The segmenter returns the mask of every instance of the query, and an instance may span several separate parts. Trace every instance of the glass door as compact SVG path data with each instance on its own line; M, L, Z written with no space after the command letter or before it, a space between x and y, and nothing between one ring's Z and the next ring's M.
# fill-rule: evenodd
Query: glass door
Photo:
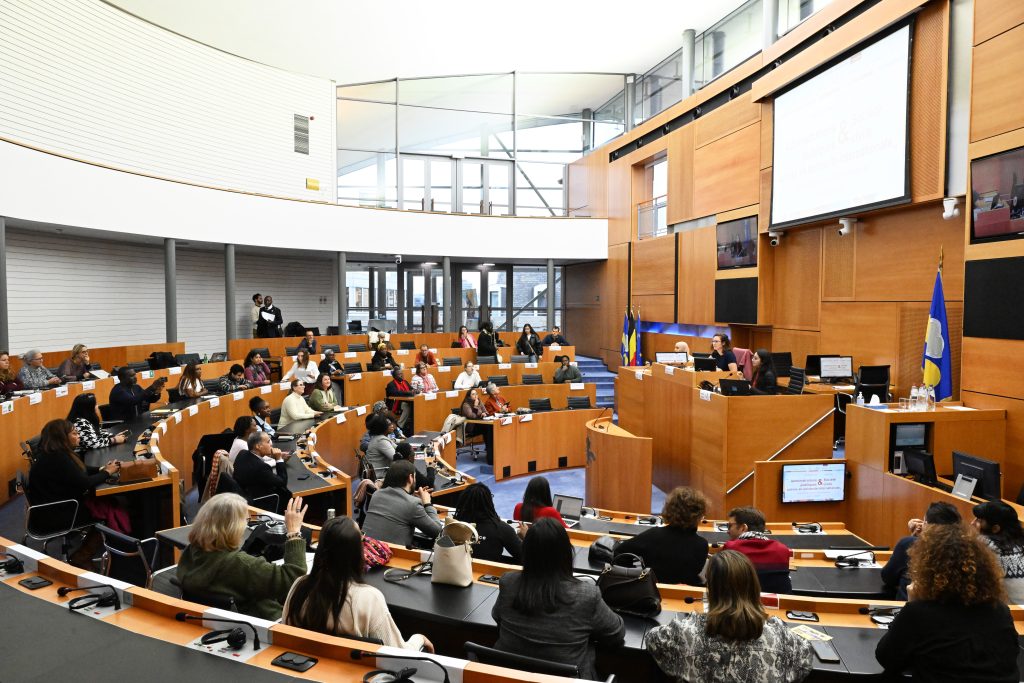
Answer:
M456 186L455 179L455 160L451 157L403 154L400 156L402 167L402 208L408 210L419 210L443 212L451 212L453 208L453 190Z
M512 174L512 161L467 158L458 161L461 167L461 211L470 214L497 215L510 215L510 186Z

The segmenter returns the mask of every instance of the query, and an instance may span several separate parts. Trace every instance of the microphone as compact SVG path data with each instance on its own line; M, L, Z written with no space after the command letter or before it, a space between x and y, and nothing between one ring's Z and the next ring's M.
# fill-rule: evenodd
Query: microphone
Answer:
M370 657L400 659L410 659L428 662L440 668L444 676L443 683L451 683L447 669L439 662L433 659L427 657L401 654L403 655L388 654L377 652L373 652L362 650L351 650L351 658L354 660L360 660L366 657ZM408 672L407 676L413 675L416 670L403 669L399 674L400 677Z
M858 609L858 613L864 615L882 615L895 616L901 610L901 606L876 606L874 607L861 607Z
M90 591L94 589L106 589L110 591L110 595L104 595L96 593L92 593L71 600L68 604L69 609L73 611L93 606L104 607L114 606L115 610L121 610L121 605L120 598L116 590L113 586L105 584L100 585L74 588L66 587L59 587L57 591L59 597L66 597L69 593L83 591Z
M790 524L799 532L818 533L822 531L822 527L821 523L817 522L802 523L794 521Z
M837 557L835 561L835 566L841 568L854 568L859 567L861 560L858 556L868 555L869 557L868 562L875 562L875 557L874 552L870 550L864 550Z
M885 546L865 546L859 547L843 546L831 545L827 549L832 550L866 551L889 551L891 547Z
M176 620L181 622L190 621L205 621L237 624L247 626L252 630L254 635L253 646L253 650L259 650L261 647L258 631L254 625L246 621L214 617L199 616L199 617L191 615L185 612L178 612L175 616Z

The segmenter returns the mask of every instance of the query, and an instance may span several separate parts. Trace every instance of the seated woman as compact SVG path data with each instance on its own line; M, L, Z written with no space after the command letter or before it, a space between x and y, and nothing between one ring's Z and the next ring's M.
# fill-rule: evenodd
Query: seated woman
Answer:
M711 358L715 360L719 370L723 371L738 372L738 364L729 338L727 334L719 333L712 336L712 349Z
M301 380L306 388L307 395L315 389L316 385L316 381L319 375L319 368L317 364L310 360L309 352L304 349L298 349L295 362L285 375L282 377L282 381L297 379Z
M472 362L466 362L463 372L459 374L454 383L454 389L464 390L474 388L482 381L476 365Z
M476 342L472 335L468 331L467 327L463 325L459 327L458 336L455 345L462 348L477 348Z
M233 441L228 452L229 460L233 467L235 459L240 452L247 450L248 446L247 444L249 436L260 430L254 417L250 415L245 415L237 418L234 423L233 428Z
M692 360L692 355L688 343L685 341L679 341L674 344L673 352L678 353L686 353L688 357Z
M80 442L75 452L82 454L92 449L122 444L126 442L128 435L127 431L115 435L101 428L101 420L97 405L95 394L91 393L83 393L75 397L67 418L78 432Z
M523 501L516 504L513 514L514 519L532 523L542 518L547 517L556 520L564 526L564 521L558 511L552 505L552 498L548 480L542 476L535 476L528 483L523 495Z
M710 683L731 683L735 681L769 681L781 683L794 683L807 677L812 668L812 651L809 642L791 633L779 617L769 617L760 601L760 585L753 565L742 553L723 549L710 558L707 570L707 613L693 612L685 613L668 624L651 629L646 636L645 646L664 673L675 681L700 681Z
M765 349L759 349L751 356L752 369L753 373L751 385L754 394L773 395L778 392L777 379L773 369L771 353Z
M375 468L378 477L382 476L391 465L394 460L396 445L390 436L393 430L392 422L380 414L373 416L368 422L368 429L370 437L366 452L367 461Z
M517 353L528 356L530 362L537 362L543 351L543 346L539 337L534 331L530 324L525 324L521 335L517 341L516 348Z
M437 393L438 387L434 378L429 372L429 366L421 362L416 364L414 374L410 382L413 390L419 393Z
M282 605L294 581L306 573L305 543L300 532L306 509L300 496L290 499L284 514L286 533L283 564L279 565L241 551L248 518L248 504L242 496L230 493L222 493L213 496L201 506L189 532L189 544L183 552L177 567L177 578L186 594L193 591L234 597L240 612L263 619L274 620L281 618Z
M37 348L27 352L22 356L23 365L16 376L25 389L46 389L61 384L61 380L43 365L43 355Z
M358 525L350 517L336 517L327 521L321 529L318 545L309 575L298 579L293 585L285 601L282 620L286 624L330 635L378 639L388 646L417 651L434 652L433 644L421 634L415 634L405 641L391 616L383 594L376 588L363 582L364 565L362 535Z
M76 500L79 504L73 527L83 526L99 518L109 521L111 528L131 532L126 516L119 522L113 518L117 513L108 505L95 504L94 489L119 471L121 465L116 461L109 461L101 468L88 468L75 452L79 446L79 433L68 420L58 419L48 422L42 429L37 455L30 469L29 485L32 504L39 505L67 500ZM62 510L42 507L33 514L33 525L41 531L56 531L63 527ZM97 532L91 532L83 546L70 560L77 566L91 569L92 559L102 542ZM100 514L92 515L93 509Z
M473 549L474 559L520 564L522 560L522 542L519 534L507 523L499 517L494 507L493 494L487 486L481 483L473 483L461 493L455 515L457 520L475 525L481 540ZM520 534L525 535L527 526L519 525Z
M73 348L70 357L61 363L56 374L65 381L82 381L93 377L89 371L90 360L88 348L83 344L78 343Z
M1016 681L1020 678L1017 662L1019 647L1013 619L1006 603L1007 595L1002 581L1003 569L997 557L976 533L959 523L928 525L910 549L908 600L877 644L875 656L887 673L898 678L905 672L912 672L914 680L947 681Z
M244 376L246 381L253 387L266 385L270 383L271 372L269 367L264 361L261 354L255 350L250 350L246 356L244 363Z
M399 366L388 349L386 344L380 343L377 347L367 367L368 371L378 371L391 370Z
M215 452L211 462L211 468L199 502L204 505L209 499L218 494L225 493L233 493L244 497L244 492L234 479L232 462L227 451L220 449Z
M388 409L386 402L381 400L374 402L372 412L368 412L364 420L367 431L363 435L360 440L359 451L366 454L372 435L369 430L370 421L376 416L381 416L391 423L391 429L388 434L389 438L396 444L406 438L404 434L398 425L397 420L397 416Z
M10 369L10 354L6 351L0 351L0 396L6 396L11 394L15 391L19 391L24 388L22 383L18 377Z
M311 419L318 416L322 413L313 409L308 405L304 396L305 390L305 383L299 379L292 379L291 384L291 390L282 403L280 417L277 430L283 429L293 422Z
M488 412L481 398L479 389L475 388L469 390L464 398L460 408L460 415L468 420L482 420L488 416ZM483 436L485 443L487 463L493 465L493 426L489 424L474 424L465 424L464 433L466 439L479 435Z
M659 583L702 585L700 575L708 556L708 541L697 534L697 528L706 513L707 501L702 492L686 487L676 487L666 498L662 515L665 526L652 528L634 537L624 541L615 548L615 555L630 553L640 556L648 568L652 569Z
M197 398L209 393L202 381L202 370L201 366L194 363L190 363L184 367L178 386L178 390L182 399L191 398Z
M600 590L593 582L573 578L573 550L565 528L552 519L539 519L526 533L522 548L523 571L505 572L500 579L498 596L491 615L498 625L498 638L494 648L507 652L578 666L581 679L596 680L596 646L617 647L623 643L625 630L623 619L609 608L602 598Z
M322 373L317 377L315 387L308 400L309 407L319 412L338 411L341 409L336 400L332 380L330 374Z

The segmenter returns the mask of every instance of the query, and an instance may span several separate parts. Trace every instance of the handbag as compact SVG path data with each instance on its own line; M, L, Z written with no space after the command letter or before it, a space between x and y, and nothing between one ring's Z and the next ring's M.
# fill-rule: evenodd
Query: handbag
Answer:
M363 534L362 540L364 564L364 571L368 571L373 568L387 565L393 556L393 552L388 544Z
M446 520L446 523L439 534L434 545L431 583L437 583L465 587L469 586L473 581L471 545L480 541L475 525L453 520Z
M643 559L634 554L624 553L605 566L597 582L603 598L610 608L619 613L643 617L653 617L661 612L661 597L653 570L645 567ZM625 559L631 561L634 566L622 566L618 564Z
M609 564L613 562L615 548L619 545L619 541L608 535L604 535L593 542L589 549L588 557L591 564L595 565L599 565Z

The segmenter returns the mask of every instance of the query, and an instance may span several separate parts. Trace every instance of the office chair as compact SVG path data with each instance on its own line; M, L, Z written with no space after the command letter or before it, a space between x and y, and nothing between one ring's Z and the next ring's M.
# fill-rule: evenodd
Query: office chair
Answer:
M285 346L285 355L289 356L293 356L297 355L298 346Z
M339 326L327 326L326 331L327 336L337 336L340 335Z
M210 355L209 363L223 362L228 360L228 356L227 352L216 352Z
M274 425L278 424L280 419L281 409L277 408L278 409L272 409L270 415L270 424Z
M543 376L540 374L523 374L521 377L521 383L524 385L536 385L543 384Z
M36 454L37 454L39 445L41 438L39 434L19 443L22 453L22 454L30 463L34 463Z
M776 376L777 377L785 377L789 375L789 371L792 366L792 352L776 352L772 351L772 362Z
M806 376L803 368L791 367L789 373L790 380L785 393L791 395L798 395L803 393L803 389L806 381Z
M496 356L478 356L476 361L478 365L491 365L498 364L498 360Z
M224 392L221 391L219 378L215 378L213 379L203 379L202 383L209 393L216 395L220 395Z
M152 584L153 569L160 544L156 538L149 538L142 540L120 533L98 522L95 527L103 537L104 552L101 558L101 574L145 588L150 588Z
M134 370L138 373L149 371L151 369L149 361L137 361L127 363L127 367Z
M347 345L347 352L363 352L367 351L367 345L364 343L351 343Z
M269 494L255 498L252 498L249 502L252 507L276 513L280 513L280 496L275 493L273 494Z
M321 336L319 327L308 327L307 326L306 331L312 331L315 337L317 337Z
M49 554L48 547L51 542L59 539L61 543L60 554L57 559L68 562L71 543L71 537L77 535L81 537L92 524L75 525L79 507L78 500L70 499L35 505L31 504L31 491L28 474L19 471L16 476L16 488L24 494L26 505L25 532L22 542L27 545L30 539L42 543L42 552Z
M529 356L523 355L511 355L511 363L521 364L530 362Z
M567 406L569 410L588 409L592 407L589 396L569 396L567 399Z
M347 323L347 329L349 333L358 333L362 331L362 324L360 320L352 320Z
M463 363L460 357L444 357L442 362L444 366L451 366L449 367L459 366Z
M256 347L258 348L253 348L249 351L259 354L263 359L265 363L271 356L269 348L265 347Z
M361 373L363 370L362 365L358 362L347 362L343 364L344 372L347 374L354 374Z
M102 422L109 422L117 419L115 414L114 409L110 404L102 404L98 406Z
M329 350L333 351L337 354L341 352L340 344L322 344L320 347L321 353L325 353Z
M183 354L175 354L175 360L178 365L187 365L191 363L200 364L202 359L198 353L185 353Z
M773 570L769 571L758 571L757 573L761 586L762 592L766 593L787 594L792 593L792 585L789 570Z
M866 402L870 402L870 395L878 395L881 402L886 403L891 401L889 390L891 380L890 365L881 365L879 366L860 366L856 375L854 395L862 391Z
M537 673L574 678L579 678L579 670L577 665L550 661L502 651L467 641L464 645L467 660Z
M529 407L532 412L547 412L552 410L550 398L529 398Z
M488 383L492 383L496 386L505 387L509 386L509 381L508 376L504 375L496 375L494 376L490 376L486 379Z
M182 400L182 397L179 390L176 388L168 388L167 390L169 403L176 403Z
M417 347L415 341L399 341L399 348L403 350L415 350Z

